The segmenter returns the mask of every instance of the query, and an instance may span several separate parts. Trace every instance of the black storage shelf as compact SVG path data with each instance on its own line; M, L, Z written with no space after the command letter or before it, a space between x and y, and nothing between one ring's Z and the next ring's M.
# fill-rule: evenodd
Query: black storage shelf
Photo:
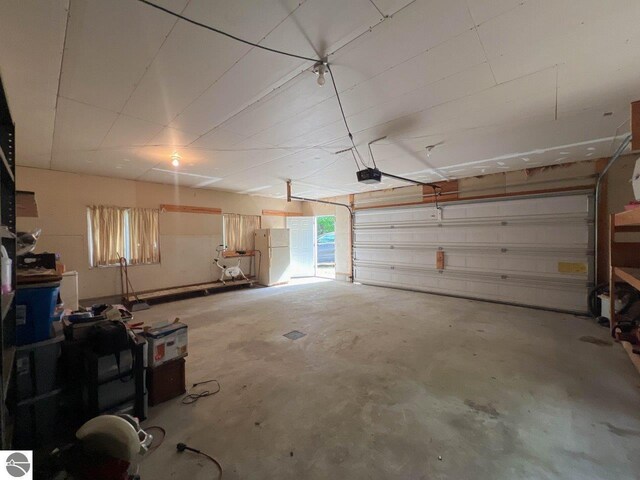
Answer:
M0 228L1 242L13 264L12 271L12 287L16 287L16 204L15 171L15 126L13 122L1 77L0 79ZM14 365L15 351L15 330L16 326L15 303L13 294L2 294L1 299L1 305L2 321L0 331L0 344L2 351L0 358L0 369L2 380L0 384L0 440L3 449L10 449L11 445L10 430L11 424L6 403Z
M84 360L84 372L82 386L85 392L83 396L85 400L84 411L86 420L98 415L113 411L119 407L133 402L133 409L135 416L142 420L146 419L144 350L146 342L142 336L136 336L136 341L132 344L130 349L133 360L133 367L115 375L111 375L105 378L99 378L99 361L101 357L113 356L113 354L100 356L85 347L83 354ZM127 378L131 379L121 385L125 385L132 381L134 388L134 394L120 398L112 404L101 405L100 389L111 383L118 382Z

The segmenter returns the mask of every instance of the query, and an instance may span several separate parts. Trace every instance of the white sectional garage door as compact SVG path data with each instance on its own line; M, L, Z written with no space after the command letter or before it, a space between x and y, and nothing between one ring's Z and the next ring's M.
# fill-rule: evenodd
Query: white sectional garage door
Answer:
M432 204L402 207L380 208L356 211L354 226L355 281L360 283L437 293L582 313L587 311L587 294L593 278L593 195L584 193L550 196L520 197L516 199L450 203L444 204L440 220ZM438 251L444 252L445 264L442 270L437 269L436 257Z

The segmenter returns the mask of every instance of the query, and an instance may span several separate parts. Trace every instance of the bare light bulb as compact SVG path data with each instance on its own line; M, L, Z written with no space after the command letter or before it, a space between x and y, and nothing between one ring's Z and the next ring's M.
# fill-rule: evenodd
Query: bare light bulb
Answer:
M325 75L326 67L324 63L323 62L319 62L315 64L313 68L313 72L318 75L318 77L317 82L319 86L323 86L325 83Z
M176 154L175 154L171 156L172 160L172 162L171 162L174 167L178 167L180 164L180 156Z

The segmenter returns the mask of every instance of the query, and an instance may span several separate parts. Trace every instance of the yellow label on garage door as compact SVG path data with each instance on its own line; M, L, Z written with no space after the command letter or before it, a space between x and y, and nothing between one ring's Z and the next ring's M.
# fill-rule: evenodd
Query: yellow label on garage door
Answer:
M558 273L587 273L588 267L586 263L578 262L558 262Z

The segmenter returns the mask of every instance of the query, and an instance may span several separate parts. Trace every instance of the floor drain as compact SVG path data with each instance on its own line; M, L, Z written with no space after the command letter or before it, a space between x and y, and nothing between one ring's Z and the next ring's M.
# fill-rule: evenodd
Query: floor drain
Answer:
M283 336L292 340L296 340L305 336L306 336L306 334L296 330L295 330L288 333L283 335Z

